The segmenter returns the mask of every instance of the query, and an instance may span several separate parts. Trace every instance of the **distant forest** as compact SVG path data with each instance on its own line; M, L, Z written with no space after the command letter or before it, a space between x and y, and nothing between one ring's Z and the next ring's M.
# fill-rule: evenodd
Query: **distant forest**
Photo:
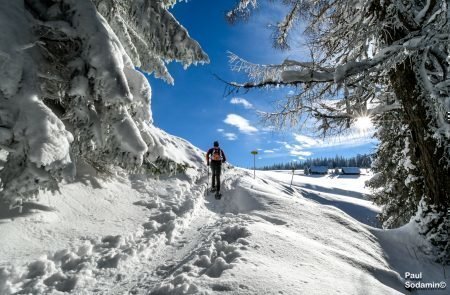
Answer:
M371 164L371 155L367 154L358 154L357 156L351 157L336 156L332 158L326 157L315 158L304 160L299 162L295 162L281 163L265 166L258 168L260 170L279 170L300 169L304 169L305 167L318 166L326 166L329 168L354 167L365 168L370 168Z

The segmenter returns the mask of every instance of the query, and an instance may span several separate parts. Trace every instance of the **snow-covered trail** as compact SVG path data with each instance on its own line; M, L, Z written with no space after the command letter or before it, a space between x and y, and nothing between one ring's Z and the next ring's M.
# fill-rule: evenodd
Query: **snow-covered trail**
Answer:
M107 279L104 286L102 293L107 294L123 294L129 292L135 294L146 293L155 286L171 276L180 269L184 267L184 262L188 260L202 247L205 242L205 237L210 236L214 229L211 227L211 223L216 219L214 215L207 212L202 212L207 214L196 216L184 229L180 229L179 235L169 244L164 243L154 248L149 256L144 257L137 263L133 265L134 269L129 269L126 277L123 277L119 283L113 282Z
M132 294L160 294L213 293L220 292L224 294L330 294L338 293L351 294L400 294L404 291L402 279L399 274L392 270L384 259L382 250L375 238L364 226L343 215L340 211L332 208L323 209L322 206L306 200L287 184L270 174L253 180L249 171L235 169L224 174L223 181L223 198L219 201L214 199L211 194L206 197L204 205L198 207L197 216L180 237L180 242L189 238L189 242L166 247L159 255L154 256L146 274L141 276L132 289Z
M92 183L67 185L61 193L77 195L77 202L66 199L57 204L61 212L38 211L29 217L0 224L0 234L20 228L40 219L40 231L23 232L31 242L41 239L43 246L22 247L24 239L13 241L8 247L0 246L0 251L7 257L14 257L13 245L38 254L46 247L51 252L37 260L22 255L17 262L0 260L0 295L21 292L39 294L58 294L65 292L76 294L366 294L408 294L401 271L423 271L429 274L428 280L439 280L443 275L438 266L422 257L416 258L410 254L421 245L409 231L392 232L371 228L371 216L380 210L364 199L363 179L295 176L292 188L290 184L291 176L283 173L259 171L255 180L251 171L237 168L226 169L223 178L223 198L215 201L213 194L205 194L207 179L203 166L187 174L156 179L142 176L130 176L119 178L120 182L99 183L99 188L92 190ZM66 230L80 226L91 232L84 237L75 232L68 238L56 229L60 227ZM51 229L57 243L39 234ZM410 237L408 252L397 242ZM79 200L79 195L97 196L91 204L88 198ZM446 294L436 290L414 294ZM61 207L64 203L71 204L67 212ZM74 218L63 219L69 212L75 214ZM83 218L88 218L92 225L88 227ZM119 210L127 202L132 207ZM75 206L79 202L85 202L81 209ZM121 192L120 198L114 197L113 192ZM93 212L99 216L89 219ZM114 224L110 231L105 227ZM116 225L122 221L122 229ZM102 198L109 206L103 205Z
M227 172L224 178L224 198L219 202L210 197L206 199L205 208L223 218L216 221L215 240L207 250L197 251L183 261L183 267L178 263L178 270L152 290L152 294L179 294L183 290L191 290L195 293L246 294L409 294L405 287L403 273L407 271L428 274L426 282L449 282L442 267L424 258L419 259L403 248L404 244L398 244L400 240L415 237L414 233L404 229L396 232L379 230L364 224L370 224L370 217L357 222L350 214L363 218L364 212L378 212L377 208L364 199L362 192L361 179L349 178L338 181L324 177L313 180L309 177L298 177L291 188L288 181L279 174L260 172L255 181L249 171L239 170ZM297 187L308 186L313 193L337 202L349 203L357 206L348 211L348 215L333 206L326 206L305 199L302 195L305 191ZM446 294L446 290L422 290L414 294ZM420 247L420 239L410 240L409 250Z

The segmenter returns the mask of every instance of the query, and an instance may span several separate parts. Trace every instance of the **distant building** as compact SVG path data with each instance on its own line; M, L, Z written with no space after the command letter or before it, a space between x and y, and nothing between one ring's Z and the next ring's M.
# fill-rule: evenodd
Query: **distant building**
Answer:
M309 169L310 174L327 174L328 172L328 167L326 166L311 166Z
M348 175L360 175L361 173L360 168L356 167L342 167L342 169L341 169L343 174Z

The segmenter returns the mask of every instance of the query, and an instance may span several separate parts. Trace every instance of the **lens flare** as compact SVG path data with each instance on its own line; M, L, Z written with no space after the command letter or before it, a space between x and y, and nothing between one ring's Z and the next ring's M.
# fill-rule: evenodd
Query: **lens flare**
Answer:
M365 130L369 129L373 126L370 118L366 116L361 116L363 117L358 117L355 122L355 126L360 130Z

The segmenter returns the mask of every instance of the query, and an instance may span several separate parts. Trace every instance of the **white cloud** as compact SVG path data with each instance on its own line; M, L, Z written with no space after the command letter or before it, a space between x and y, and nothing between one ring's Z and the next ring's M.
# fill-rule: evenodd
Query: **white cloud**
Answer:
M348 147L354 147L376 142L376 140L372 138L372 134L364 133L351 132L345 135L328 137L324 139L317 139L306 135L298 134L294 133L293 136L295 140L295 143L281 142L277 142L280 144L288 151L291 156L299 157L297 158L303 160L307 157L310 157L315 151L319 149L330 148L338 148L342 149Z
M234 133L229 132L225 132L225 130L221 128L217 129L217 131L221 133L222 133L224 137L228 140L233 141L237 139L238 138L236 134Z
M283 145L286 150L288 150L289 154L292 156L296 156L300 159L302 160L312 155L313 153L310 151L305 149L317 148L320 145L320 141L308 136L303 135L294 133L294 138L296 141L296 143L278 142Z
M294 137L299 144L300 145L294 145L294 148L298 149L313 148L319 148L336 147L357 146L366 144L375 141L372 137L374 131L366 133L356 132L351 132L345 135L333 136L327 137L324 139L317 139L307 136L298 134L294 134Z
M223 134L227 140L233 141L237 139L237 135L233 133L225 133Z
M245 99L241 98L232 98L230 101L231 104L241 104L244 108L249 109L253 108L253 105Z
M240 132L247 134L251 134L255 133L259 130L253 126L250 125L248 120L238 115L234 114L228 114L226 118L223 122L230 125L234 126L238 128Z
M298 156L302 156L307 157L312 155L312 152L307 151L295 150L291 150L290 153L291 155Z
M316 146L320 144L320 141L317 140L311 137L299 134L295 134L294 132L294 137L297 142L304 148L307 148Z
M264 150L264 153L274 153L274 151L272 150Z

